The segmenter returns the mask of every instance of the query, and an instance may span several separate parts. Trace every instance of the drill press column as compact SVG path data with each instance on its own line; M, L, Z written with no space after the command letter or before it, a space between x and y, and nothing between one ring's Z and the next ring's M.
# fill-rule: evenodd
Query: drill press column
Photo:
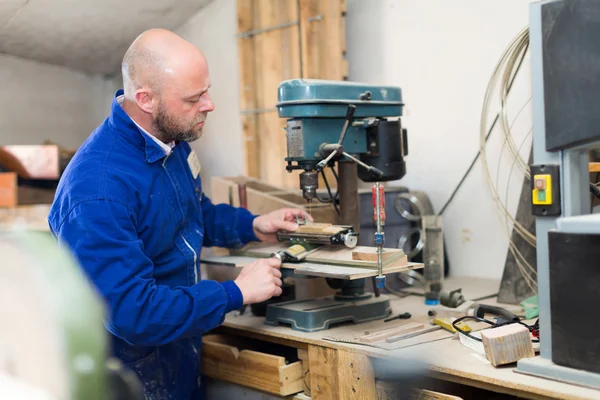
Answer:
M339 181L338 186L340 202L340 225L351 225L358 234L360 225L358 206L358 182L357 165L353 162L338 162L339 176Z

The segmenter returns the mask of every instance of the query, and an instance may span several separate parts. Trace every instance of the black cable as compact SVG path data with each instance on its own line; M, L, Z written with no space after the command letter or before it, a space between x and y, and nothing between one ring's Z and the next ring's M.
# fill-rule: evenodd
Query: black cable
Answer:
M481 154L481 150L479 150L476 155L469 167L450 196L449 198L441 209L438 214L440 217L451 202L466 179L470 173ZM520 69L526 54L528 50L529 44L527 44L515 71L515 72L509 84L507 91L507 95L509 94L518 73ZM499 118L500 114L498 113L489 129L485 139L486 143L489 138Z
M339 199L339 180L338 176L333 166L330 165L331 170L335 178L336 182L336 186L338 189L336 192L336 199Z
M332 203L337 214L340 216L340 212L335 200L334 196L333 196L328 182L326 176L323 169L322 171L321 169L321 173L326 186L328 191L329 197L329 201L332 202ZM339 193L339 188L338 191Z
M539 318L534 325L530 326L521 321L507 321L503 323L499 323L475 316L463 316L453 321L452 324L453 328L459 333L476 341L482 342L482 340L459 328L457 324L463 321L468 319L475 320L479 322L483 322L491 325L491 328L494 328L514 323L517 323L526 327L527 327L530 332L533 332L535 330L539 330ZM532 339L532 343L538 343L540 339Z

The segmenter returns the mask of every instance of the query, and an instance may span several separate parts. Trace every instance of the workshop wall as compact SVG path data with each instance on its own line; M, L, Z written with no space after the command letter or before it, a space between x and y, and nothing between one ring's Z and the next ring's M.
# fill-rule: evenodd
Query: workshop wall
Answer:
M103 78L98 75L92 75L62 67L27 60L16 57L0 54L0 80L2 87L0 94L0 144L39 144L46 140L51 140L63 146L78 147L92 131L104 118L97 107L103 88Z
M209 92L216 109L208 116L202 137L191 145L198 155L202 168L203 189L210 197L210 178L214 176L235 176L244 174L244 165L241 124L240 120L237 40L235 36L237 28L235 0L212 1L175 32L199 47L208 59L212 87Z
M402 86L405 104L404 124L408 131L409 152L406 178L392 184L428 192L437 213L449 197L479 150L479 124L486 87L498 60L512 39L529 23L529 0L474 1L457 0L451 2L435 1L383 0L373 2L347 0L347 52L350 80ZM504 222L487 185L480 159L476 164L455 198L444 213L445 237L453 276L467 275L496 278L501 278L508 247L508 238ZM522 174L518 172L505 148L500 158L503 143L500 130L496 128L487 145L491 175L496 181L496 172L500 170L498 193L503 202L508 191L508 209L514 215L522 185ZM529 60L527 56L508 100L509 121L513 120L530 97ZM528 104L515 121L513 130L518 146L531 128L531 112ZM522 153L527 161L531 141L530 135L524 142ZM489 127L495 115L488 117Z

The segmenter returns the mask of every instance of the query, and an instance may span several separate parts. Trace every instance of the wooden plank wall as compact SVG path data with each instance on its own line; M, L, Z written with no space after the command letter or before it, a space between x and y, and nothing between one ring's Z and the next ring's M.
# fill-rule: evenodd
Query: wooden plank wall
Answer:
M276 186L298 189L298 171L290 174L285 170L286 145L285 130L285 120L279 118L275 106L277 102L277 88L281 82L288 79L303 78L341 80L347 79L347 62L345 58L345 0L237 0L238 16L238 40L241 105L241 118L244 142L245 174ZM330 184L335 187L334 179L328 177Z

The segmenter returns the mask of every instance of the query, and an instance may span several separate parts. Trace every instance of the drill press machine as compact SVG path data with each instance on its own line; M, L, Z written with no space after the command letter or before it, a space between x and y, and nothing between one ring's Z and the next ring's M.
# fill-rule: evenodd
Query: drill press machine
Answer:
M339 197L340 224L351 227L358 235L359 224L358 203L358 179L367 182L377 182L373 192L374 200L374 218L378 225L373 244L381 251L384 243L384 235L381 227L385 221L383 189L379 182L401 179L406 173L404 158L407 154L407 132L402 128L400 118L403 106L401 89L397 87L375 86L352 82L296 79L282 82L279 87L277 108L280 118L287 118L287 171L302 170L299 181L303 196L309 203L314 200L332 202L336 208ZM327 279L329 287L341 290L332 298L318 299L310 301L294 301L269 305L266 320L267 324L288 323L295 329L305 331L315 331L328 328L330 324L347 321L360 322L388 317L391 311L388 296L378 294L385 284L380 258L379 275L376 279L375 296L365 291L365 279L349 280ZM337 193L333 196L324 171L326 167L330 167L337 181ZM329 192L329 198L324 200L317 194L319 183L318 174L321 174ZM333 167L338 162L339 178Z

